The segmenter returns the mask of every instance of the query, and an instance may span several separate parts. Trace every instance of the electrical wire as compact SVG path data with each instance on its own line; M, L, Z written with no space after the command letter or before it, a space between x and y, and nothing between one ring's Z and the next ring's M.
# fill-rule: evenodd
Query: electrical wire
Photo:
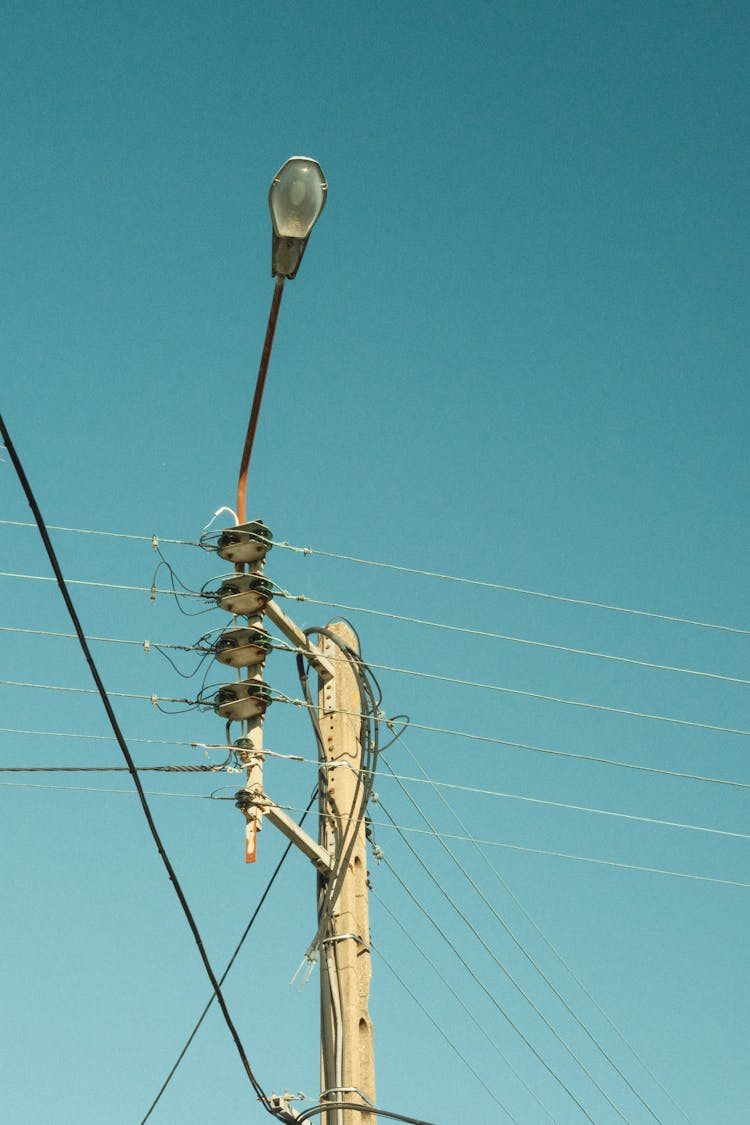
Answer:
M196 923L175 871L167 854L155 824L135 765L84 635L83 630L34 494L4 421L0 413L0 429L7 450L35 520L58 585L109 721L133 780L152 837L175 891L195 941L198 951L247 1076L256 1094L266 1110L273 1115L273 1110L263 1089L255 1076L238 1033L232 1020L218 981L211 965Z
M524 699L539 700L545 703L558 703L568 706L575 706L590 711L602 711L608 714L623 714L635 719L648 719L654 722L665 722L674 723L679 727L691 727L698 730L713 730L724 735L742 735L750 738L750 731L731 727L721 727L709 722L698 722L692 719L681 719L665 714L652 714L647 711L636 711L618 706L607 706L603 703L590 703L580 700L563 699L558 695L546 695L541 692L526 692L517 687L507 687L496 684L479 684L463 679L454 679L453 683L461 684L467 687L485 687L489 691L500 692L506 695L516 695ZM418 677L422 679L440 679L444 677L428 672L418 672L405 668L387 667L388 672L397 672Z
M240 951L293 846L293 842L289 841L276 865L256 906L219 980L219 984L223 985ZM141 1122L144 1125L160 1100L190 1047L214 1001L215 993L212 993L181 1051ZM317 786L313 791L309 803L298 822L298 827L302 826L317 795Z
M399 832L402 841L452 909L464 923L506 978L531 1008L557 1041L569 1055L620 1118L627 1124L627 1120L619 1107L609 1096L582 1060L554 1026L482 936L466 914L461 910L431 869L404 835ZM580 1102L555 1072L548 1067L553 1075L589 1120L594 1122ZM536 969L540 972L534 961L518 942L518 945ZM392 820L388 811L379 800L380 807L387 818ZM437 834L434 828L420 811L433 833ZM537 1058L541 1057L532 1046ZM449 851L442 839L441 844ZM530 1041L524 1040L531 1048ZM511 932L503 922L507 932Z
M603 758L583 755L499 740L486 741L498 741L500 745L512 748L522 749L600 765L606 765L681 780L692 781L750 791L750 783L729 779L724 779ZM116 741L112 736L79 733L0 727L0 733L45 737L60 737L85 740ZM513 795L489 789L430 779L430 784L444 789L491 797L504 797ZM140 739L131 737L128 742L141 744L175 746L204 749L231 749L229 744L209 744L172 740ZM320 768L320 763L299 755L288 755L289 759ZM401 780L423 784L425 779L398 774ZM477 737L458 732L441 731L441 733L453 733L458 737ZM264 753L279 756L266 747ZM393 742L383 745L382 750L387 749ZM406 719L406 725L417 727ZM140 697L151 701L152 697ZM404 720L404 715L395 717ZM428 733L434 728L427 728Z
M444 1030L438 1022L403 979L379 948L371 940L370 947L404 990L412 999L432 1024L453 1052L466 1067L508 1119L518 1125L518 1121L509 1110L456 1045L454 1041Z
M382 861L413 903L426 918L458 959L475 982L541 1064L571 1098L589 1121L593 1120L564 1083L508 1014L496 997L489 989L449 937L420 900L409 888L385 856ZM514 1072L526 1090L542 1107L547 1112L535 1093L515 1070Z
M66 579L66 583L69 587L73 585L89 587L147 593L154 597L158 594L180 597L190 597L203 598L202 594L190 592L184 593L177 593L174 589L147 587L88 580ZM47 582L55 582L56 578L12 572L0 572L0 577Z
M474 848L496 880L509 896L526 919L575 983L604 1018L623 1044L627 1047L636 1060L689 1124L693 1125L689 1117L655 1075L632 1045L576 974L496 868L479 845L473 841ZM423 779L434 789L441 801L453 818L469 839L473 839L472 834L460 816L443 794L441 785L431 778L409 746L402 740L401 747L409 756L423 775Z
M469 741L473 741L575 760L590 762L646 772L662 773L669 776L678 776L693 780L707 780L698 775L681 774L614 760L590 755L585 755L552 749L500 738L418 723L411 720L406 720L403 727L430 733L463 738ZM306 701L279 696L277 701L299 707L308 707ZM729 732L721 728L705 727L703 729L720 730L724 733L733 733L750 735L750 731L733 730ZM340 712L356 717L358 712Z
M513 593L590 608L637 616L668 622L750 636L750 630L743 628L639 609L561 595L518 586L476 579L331 552L317 548L296 546L284 541L273 540L270 545L306 556L317 555L321 557L350 562L360 565L462 584L467 586ZM174 539L158 536L146 536L50 525L49 530L118 538L154 543L154 541L178 545L201 546L196 540ZM33 523L10 520L0 520L0 525L33 528Z
M399 825L400 831L412 834L430 836L438 835L445 839L530 854L590 863L600 866L683 879L715 885L750 890L750 882L745 882L642 865L638 865L563 852L528 847L495 840L488 840L444 832L438 834L411 826ZM92 792L115 795L136 796L135 790L55 785L27 782L10 782L0 781L0 787L75 792ZM210 801L235 800L234 796L224 798L207 795L182 792L149 791L145 794L152 797ZM395 826L387 822L372 820L372 828L389 829ZM304 811L289 805L282 805L283 810L294 813Z
M397 916L375 890L371 888L370 893L399 928L407 939L429 966L433 972L447 989L493 1049L520 1082L520 1077L501 1048L478 1020L469 1006L442 973L435 961L431 959L425 951L424 946L416 941ZM427 1010L422 1008L439 1031L444 1034ZM548 1117L555 1121L547 1108L542 1106ZM512 1116L505 1105L500 1105L508 1115ZM478 1079L493 1096L480 1077L476 1075ZM455 1050L454 1042L449 1039L449 1045ZM418 1004L423 1007L414 995L410 993ZM458 1054L462 1061L466 1062L463 1056ZM381 959L382 954L376 949ZM371 947L375 948L373 944L371 939ZM467 1062L472 1072L476 1074ZM389 964L390 970L395 972Z
M509 635L385 612L363 607L334 606L334 603L320 602L305 595L291 595L285 592L282 596L296 600L342 608L442 630L564 653L589 657L647 669L663 671L743 685L750 685L750 679L656 662L593 650L585 649L513 635ZM474 687L491 688L491 685L432 675L428 677ZM372 664L379 669L404 674L418 675L421 673L399 668Z
M517 948L591 1042L641 1103L655 1121L660 1121L651 1107L643 1098L588 1027L581 1019L522 942L509 924L496 909L494 905L484 893L455 853L443 839L438 837L440 844L451 860ZM438 833L422 808L399 779L398 786L427 826L435 833ZM581 1062L576 1059L599 1091L624 1122L626 1119L622 1111L610 1098ZM389 763L381 756L386 769L395 778ZM444 804L448 804L443 797ZM435 880L438 886L442 885Z
M153 535L149 536L138 535L106 531L66 527L54 525L47 525L48 531L54 531L69 532L87 535L140 541L147 542L154 546L159 542L179 545L198 546L197 542L192 540L176 539ZM1 519L0 525L37 529L37 524L30 522Z
M671 615L549 593L517 586L473 579L426 570L371 560L305 547L297 547L284 542L274 540L272 545L305 555L317 554L321 556L423 577L428 577L481 588L492 589L545 599L579 606L644 617L672 623L682 624L750 636L750 630L742 628Z
M99 694L97 689L74 687L59 685L38 684L33 682L25 682L0 679L0 686L13 686L34 689L86 694ZM195 701L191 700L140 694L109 691L108 696L114 698L123 698L143 700L156 704L160 702L173 703L185 703L195 706Z

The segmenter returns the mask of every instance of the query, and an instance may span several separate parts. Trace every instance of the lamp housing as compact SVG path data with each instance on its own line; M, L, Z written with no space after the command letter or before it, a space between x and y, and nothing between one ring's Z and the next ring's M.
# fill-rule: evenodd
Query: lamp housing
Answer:
M295 156L288 159L273 179L269 192L269 205L273 226L272 249L272 276L288 278L295 278L311 232L325 205L327 194L327 183L320 164L312 158Z

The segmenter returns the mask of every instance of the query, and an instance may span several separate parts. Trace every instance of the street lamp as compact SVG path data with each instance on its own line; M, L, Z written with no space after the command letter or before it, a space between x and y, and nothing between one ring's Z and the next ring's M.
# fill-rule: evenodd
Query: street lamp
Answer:
M276 280L239 474L236 516L239 525L245 524L247 475L284 284L286 279L295 277L313 227L324 207L327 194L327 184L322 170L317 161L306 157L290 157L273 179L269 192L269 204L273 225L272 250L272 274Z

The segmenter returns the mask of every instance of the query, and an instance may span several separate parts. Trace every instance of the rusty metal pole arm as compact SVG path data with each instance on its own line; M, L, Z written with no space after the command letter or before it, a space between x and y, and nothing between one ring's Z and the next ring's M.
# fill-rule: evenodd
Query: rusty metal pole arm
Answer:
M236 512L238 524L244 524L246 520L246 498L248 469L257 426L274 337L283 290L285 277L279 276L276 280L265 338L242 457L239 475Z

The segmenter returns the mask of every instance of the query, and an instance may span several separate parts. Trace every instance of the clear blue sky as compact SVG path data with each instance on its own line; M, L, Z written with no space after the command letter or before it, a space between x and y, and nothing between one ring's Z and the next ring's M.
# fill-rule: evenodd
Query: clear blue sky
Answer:
M2 174L0 181L2 411L50 525L192 540L220 506L231 503L271 294L268 183L288 155L319 158L331 187L297 280L286 289L250 477L249 514L263 516L281 542L578 599L560 601L273 549L267 573L285 589L308 597L643 662L626 663L349 612L371 663L487 685L496 691L380 670L385 710L418 723L386 756L395 772L455 785L454 790L404 783L439 833L488 841L483 857L465 840L446 840L491 907L431 835L404 834L486 945L476 939L393 829L376 829L388 861L461 953L474 978L383 864L372 863L373 994L378 1102L432 1122L585 1121L564 1084L596 1122L730 1124L747 1121L747 931L750 918L748 525L748 7L740 3L254 4L1 2ZM0 774L3 847L1 1117L15 1125L129 1125L142 1119L210 992L197 954L126 775ZM288 985L314 931L314 874L299 856L290 857L225 988L256 1074L267 1089L317 1092L317 978L301 994ZM238 777L145 774L154 812L216 968L223 968L279 856L282 842L266 828L255 867L244 867L242 819L229 800ZM1 765L121 765L106 724L95 696L2 684ZM13 630L70 631L52 583L2 576L0 679L89 689L87 672L74 641ZM212 1013L153 1115L153 1123L264 1122L222 1021ZM72 589L89 635L188 645L222 616L182 617L172 597L80 585ZM208 712L164 716L142 698L114 700L139 765L207 762L190 741L222 741L222 725ZM53 537L69 578L148 588L158 560L149 542L59 532ZM198 686L137 645L94 644L110 692L192 698ZM36 532L7 522L31 519L6 453L1 455L3 573L50 576ZM304 713L279 701L268 712L265 743L280 753L314 754ZM314 766L274 760L265 771L270 795L298 810L314 785ZM164 545L175 571L194 589L221 571L216 559L191 547ZM406 829L427 827L394 781L377 781L382 806ZM291 656L274 653L265 678L282 693L299 695ZM431 726L564 752L566 758L418 729ZM301 626L324 625L337 611L326 605L287 604ZM629 815L627 819L518 800L519 796ZM544 982L531 958L591 1033L590 1039ZM580 600L649 611L652 618L581 605ZM664 616L735 627L735 632L664 620Z

